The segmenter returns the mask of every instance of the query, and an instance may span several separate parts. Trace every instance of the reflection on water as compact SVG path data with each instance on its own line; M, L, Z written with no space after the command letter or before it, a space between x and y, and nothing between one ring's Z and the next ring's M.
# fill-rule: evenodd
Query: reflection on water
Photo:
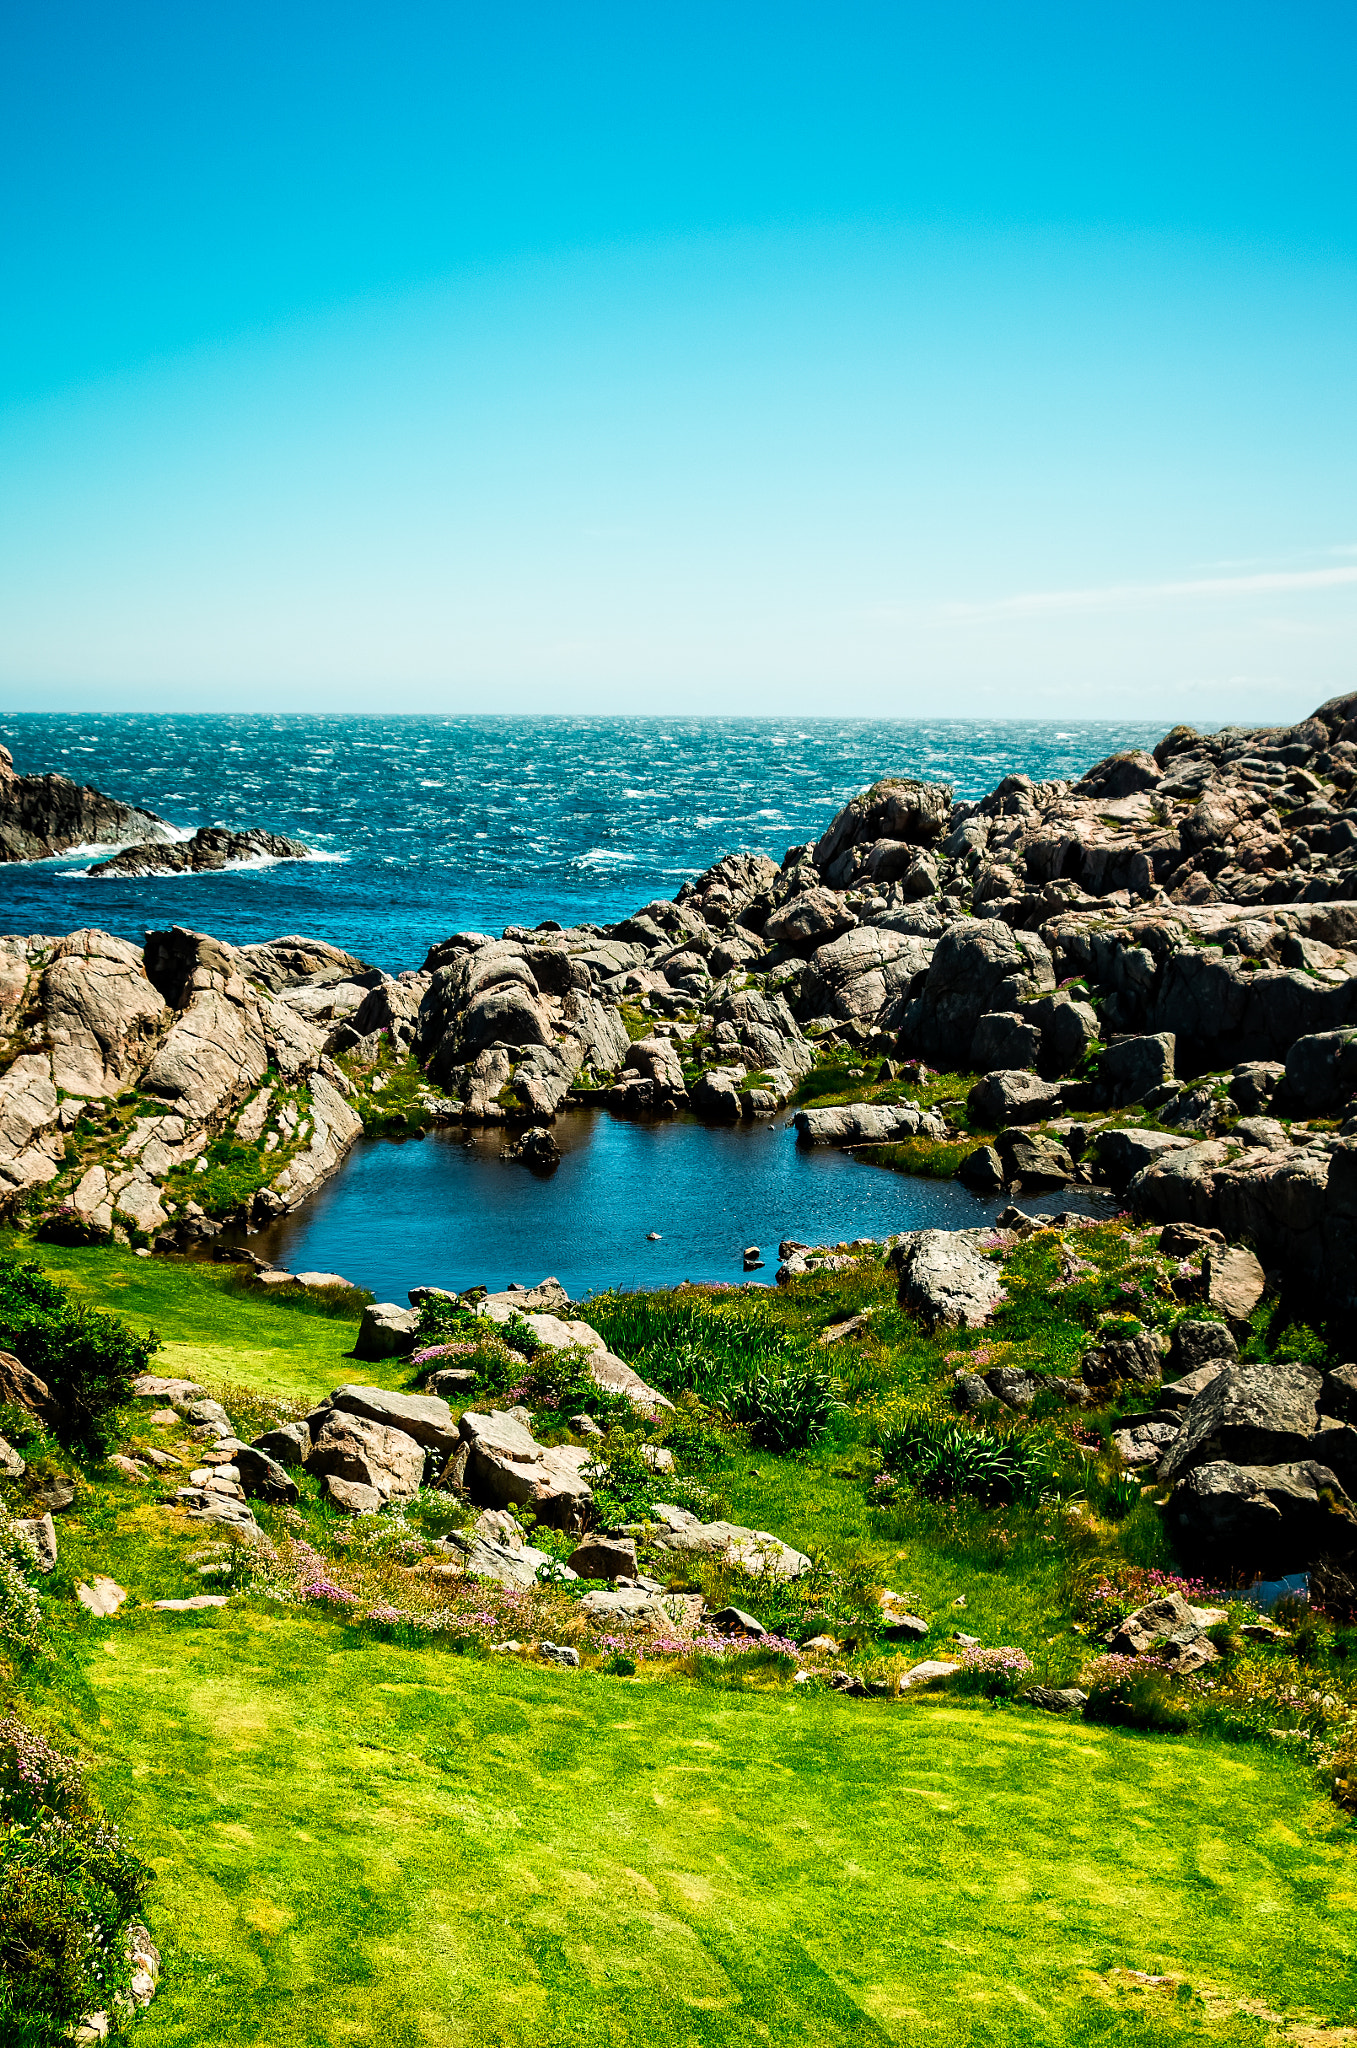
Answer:
M439 1131L420 1141L361 1140L338 1175L304 1207L251 1241L284 1268L338 1272L384 1299L401 1301L412 1284L501 1287L554 1273L574 1297L611 1286L655 1286L743 1277L742 1248L761 1245L771 1281L781 1237L824 1243L924 1227L960 1228L992 1220L1005 1201L977 1199L955 1182L934 1182L870 1167L834 1151L799 1147L789 1126L763 1124L712 1130L687 1121L638 1124L599 1111L563 1113L554 1127L562 1164L547 1178L501 1158L501 1132ZM1091 1197L1062 1192L1022 1200L1027 1209L1095 1208Z

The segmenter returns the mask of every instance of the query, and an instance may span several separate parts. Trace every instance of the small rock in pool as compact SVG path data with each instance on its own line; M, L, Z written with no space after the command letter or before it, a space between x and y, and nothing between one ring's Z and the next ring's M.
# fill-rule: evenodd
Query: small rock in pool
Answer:
M661 1241L659 1233L652 1231L647 1234L648 1241L653 1242Z

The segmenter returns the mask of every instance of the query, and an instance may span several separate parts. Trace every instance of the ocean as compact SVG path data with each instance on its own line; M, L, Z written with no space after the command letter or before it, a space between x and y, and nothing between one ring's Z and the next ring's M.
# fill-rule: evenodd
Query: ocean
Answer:
M21 773L57 772L158 813L176 826L260 827L300 838L324 858L207 875L132 879L90 876L90 856L0 866L0 930L52 934L94 925L141 943L145 931L178 922L240 944L295 931L340 945L389 972L420 965L430 944L460 928L497 932L509 923L609 921L680 886L728 851L759 851L780 860L787 847L817 837L849 796L894 772L951 781L959 797L977 798L1013 771L1040 779L1074 776L1116 748L1156 743L1160 728L1128 723L692 719L16 714L0 720L0 735Z

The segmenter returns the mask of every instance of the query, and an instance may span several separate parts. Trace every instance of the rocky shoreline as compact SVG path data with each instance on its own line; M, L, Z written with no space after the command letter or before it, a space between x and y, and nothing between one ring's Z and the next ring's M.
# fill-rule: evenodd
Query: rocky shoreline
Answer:
M1345 696L1293 728L1169 733L1152 754L1114 755L1072 785L1008 777L980 803L954 803L948 786L888 778L851 800L816 843L790 848L781 862L738 853L614 925L454 933L394 977L326 944L293 936L241 949L177 926L137 947L99 932L0 939L0 1181L10 1215L175 1247L230 1225L255 1229L304 1199L341 1161L394 1070L417 1081L410 1107L422 1119L504 1124L547 1133L514 1150L549 1168L549 1123L563 1106L586 1102L648 1117L686 1111L712 1123L775 1114L826 1055L862 1078L864 1100L797 1111L799 1140L842 1145L957 1144L963 1180L982 1192L1071 1184L1108 1187L1153 1221L1193 1224L1251 1244L1266 1267L1314 1286L1337 1308L1357 1303L1357 1120L1346 1116L1357 1077L1357 696ZM907 1091L930 1062L978 1080L969 1092L923 1104ZM866 1100L891 1075L891 1100Z

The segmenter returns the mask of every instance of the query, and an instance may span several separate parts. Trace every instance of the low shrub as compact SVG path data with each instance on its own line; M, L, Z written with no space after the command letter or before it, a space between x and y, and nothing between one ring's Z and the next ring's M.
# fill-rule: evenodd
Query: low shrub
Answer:
M590 1462L582 1473L593 1492L591 1526L606 1528L651 1519L657 1501L684 1506L701 1515L709 1515L713 1504L712 1496L700 1483L690 1478L655 1472L645 1457L646 1437L614 1424L601 1439L594 1440Z
M734 1421L746 1428L753 1445L779 1455L811 1446L822 1438L835 1405L835 1384L823 1373L792 1368L774 1376L760 1370L726 1395L723 1405Z
M33 1582L39 1568L38 1551L33 1541L0 1511L0 1641L14 1651L28 1653L38 1648L41 1637L41 1608Z
M1090 1634L1105 1634L1146 1603L1177 1593L1193 1605L1219 1604L1220 1596L1206 1581L1132 1563L1103 1558L1088 1563L1073 1574L1068 1590L1069 1603L1074 1619L1088 1628Z
M116 1410L131 1397L131 1379L146 1371L161 1342L153 1330L140 1337L118 1316L92 1312L73 1302L63 1287L46 1276L37 1262L0 1256L0 1347L13 1353L48 1386L53 1400L52 1427L61 1441L98 1453L106 1452L113 1440Z
M970 1497L988 1506L1016 1503L1037 1504L1051 1489L1055 1477L1053 1444L1044 1432L1032 1429L1005 1430L922 1416L880 1433L878 1442L885 1485L878 1484L878 1492L889 1493L893 1484L906 1483L930 1498Z
M1154 1658L1107 1654L1095 1658L1081 1681L1089 1695L1084 1710L1087 1720L1166 1733L1183 1733L1193 1724L1192 1704L1174 1692L1174 1679Z
M954 1682L956 1689L997 1700L1014 1699L1029 1682L1033 1667L1031 1659L1021 1648L1010 1646L986 1648L976 1645L966 1645L962 1653L962 1671Z
M583 1412L600 1419L629 1417L633 1411L628 1397L602 1388L592 1373L587 1348L580 1346L558 1349L541 1344L524 1365L524 1356L510 1352L505 1356L512 1361L513 1383L504 1390L504 1398L512 1405L524 1404L536 1415L568 1417Z
M713 1471L727 1460L735 1447L729 1432L722 1424L720 1417L690 1397L679 1402L665 1429L664 1443L673 1453L681 1470L690 1475Z
M88 1789L81 1768L12 1715L0 1720L0 2039L37 2044L62 2039L87 2012L110 2008L129 1982L128 1929L148 1896L153 1874L127 1846Z

